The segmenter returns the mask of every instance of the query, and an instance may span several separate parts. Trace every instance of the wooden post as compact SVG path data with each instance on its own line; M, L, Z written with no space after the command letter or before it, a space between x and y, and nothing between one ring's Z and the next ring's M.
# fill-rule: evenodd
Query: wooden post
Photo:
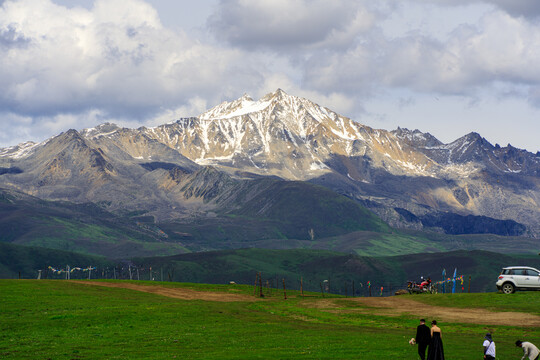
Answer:
M259 297L264 297L262 287L262 275L259 271Z
M346 283L345 285L345 296L347 299L348 295L348 287Z
M323 298L324 298L324 292L322 282L320 282L321 293Z
M259 273L257 271L256 276L256 278L254 284L254 296L257 296L257 286Z
M369 292L369 297L371 297L371 285L368 286Z
M468 293L470 293L471 287L471 275L469 275L468 291Z
M171 283L172 281L171 275L170 271L167 271L168 275L168 278Z
M303 279L301 276L301 285L300 283L301 287L301 294L304 299L303 286Z
M21 273L19 270L18 274L18 278L20 281L21 277Z
M352 296L354 299L355 295L355 284L353 279L352 284Z
M283 277L282 281L283 283L284 297L285 301L287 298L285 284L285 280Z
M163 282L163 269L161 266L161 282Z

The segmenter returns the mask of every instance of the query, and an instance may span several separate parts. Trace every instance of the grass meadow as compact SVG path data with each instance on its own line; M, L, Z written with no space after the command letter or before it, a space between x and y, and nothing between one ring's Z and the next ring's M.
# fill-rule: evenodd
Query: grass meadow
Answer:
M137 282L138 284L250 295L254 300L235 302L219 302L200 300L184 300L132 290L87 285L58 280L0 280L0 359L274 359L417 359L416 347L408 345L408 340L415 335L418 315L379 315L371 309L342 297L312 293L303 299L297 291L288 291L286 301L281 291L274 290L261 300L255 300L253 287L241 285L213 285L147 282ZM491 331L497 346L497 359L519 359L523 352L513 344L518 338L540 344L540 329L536 327L523 327L518 324L503 326L489 326L479 323L449 323L440 318L446 359L482 359L482 344L484 333ZM540 315L540 292L524 292L509 295L495 293L424 295L403 297L455 309L457 313L464 308L478 307L496 311L519 311Z

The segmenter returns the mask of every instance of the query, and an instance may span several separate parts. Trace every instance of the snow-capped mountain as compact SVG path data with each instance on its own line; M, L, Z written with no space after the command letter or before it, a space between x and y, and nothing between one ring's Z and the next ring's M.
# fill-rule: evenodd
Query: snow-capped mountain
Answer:
M105 124L79 132L72 130L39 144L27 143L0 151L0 186L15 188L43 198L109 202L115 208L146 205L157 213L175 214L180 217L196 209L203 212L212 206L212 198L207 197L196 204L193 196L186 195L188 178L205 166L212 166L224 171L234 178L252 178L256 176L277 176L283 179L308 181L325 186L362 202L394 226L408 226L403 210L419 216L434 212L452 212L464 215L479 215L502 219L511 219L526 225L532 234L540 234L540 155L511 147L494 146L477 134L471 133L449 144L444 144L428 133L399 128L394 131L372 129L303 98L290 95L279 89L257 100L245 95L231 102L224 102L196 117L186 118L153 128L125 129L112 124ZM215 185L216 196L223 187Z

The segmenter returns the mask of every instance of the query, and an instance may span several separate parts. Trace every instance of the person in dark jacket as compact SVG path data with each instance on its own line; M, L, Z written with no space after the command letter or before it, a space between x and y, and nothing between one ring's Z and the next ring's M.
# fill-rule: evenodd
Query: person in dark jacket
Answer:
M425 323L425 319L420 319L420 324L417 329L415 340L418 346L418 353L421 360L425 360L426 350L431 340L431 334L430 329Z

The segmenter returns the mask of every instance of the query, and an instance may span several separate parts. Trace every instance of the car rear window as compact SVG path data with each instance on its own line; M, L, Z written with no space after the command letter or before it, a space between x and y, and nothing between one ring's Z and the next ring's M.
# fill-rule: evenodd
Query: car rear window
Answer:
M513 275L513 270L511 269L503 269L501 273L503 275Z

